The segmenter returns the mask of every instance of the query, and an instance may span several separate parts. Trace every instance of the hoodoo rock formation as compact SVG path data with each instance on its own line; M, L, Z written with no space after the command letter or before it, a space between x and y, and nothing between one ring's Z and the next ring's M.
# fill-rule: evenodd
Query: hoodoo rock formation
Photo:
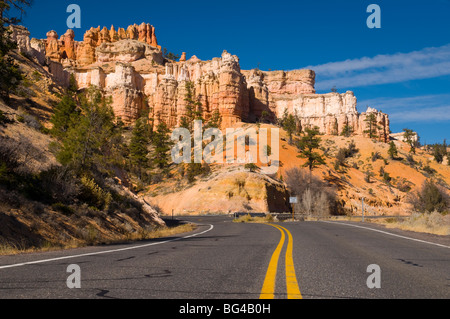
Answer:
M266 72L255 69L249 71L241 70L238 57L224 51L221 57L203 62L194 55L188 60L185 52L178 62L165 59L157 40L154 27L143 22L141 25L132 25L127 28L92 28L85 33L82 42L74 41L75 36L73 31L69 29L58 41L58 34L54 31L48 32L45 40L31 40L36 47L45 47L46 62L54 72L55 79L62 83L68 83L69 74L73 75L80 89L95 85L112 97L114 113L126 123L131 123L137 119L145 108L149 107L156 121L163 121L171 127L177 126L186 112L186 82L193 82L195 95L202 105L203 117L207 119L217 110L222 116L224 127L229 127L238 122L255 121L261 118L265 110L269 115L267 120L274 121L286 112L297 116L302 127L317 126L323 134L340 134L346 126L352 127L354 134L363 135L367 128L366 114L375 114L379 139L386 142L389 138L389 119L387 115L370 108L362 114L357 111L357 100L353 92L320 94L315 93L315 72L311 70L280 71ZM22 29L20 34L27 34Z

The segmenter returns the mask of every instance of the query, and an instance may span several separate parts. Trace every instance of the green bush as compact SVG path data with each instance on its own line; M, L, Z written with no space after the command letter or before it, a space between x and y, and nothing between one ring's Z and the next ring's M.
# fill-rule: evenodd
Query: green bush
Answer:
M245 165L245 169L250 171L251 172L255 172L259 170L259 168L256 164L252 163L247 164Z
M82 186L81 194L80 196L85 202L89 204L93 207L100 209L108 210L110 204L112 200L112 196L110 192L104 190L91 178L84 176L80 179Z
M450 198L446 193L444 189L431 180L427 180L422 186L420 190L415 194L409 197L409 201L414 207L417 211L423 213L436 211L440 213L449 212L450 210Z
M406 178L402 178L398 180L396 184L397 189L405 193L407 193L411 191L412 187L413 184L405 179Z
M428 165L427 165L423 167L423 171L424 171L429 174L432 175L436 173L436 170L435 170Z
M72 208L68 206L61 203L56 203L52 205L52 208L57 211L58 211L67 216L70 216L74 214L75 212Z
M8 123L8 119L4 114L4 112L0 110L0 125L4 125L4 124Z
M390 177L390 174L386 172L385 171L383 175L383 179L386 183L390 183L392 179L392 177Z

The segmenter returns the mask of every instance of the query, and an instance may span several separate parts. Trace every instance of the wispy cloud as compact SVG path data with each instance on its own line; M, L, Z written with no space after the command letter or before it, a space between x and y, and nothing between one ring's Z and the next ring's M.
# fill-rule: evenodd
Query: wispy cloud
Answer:
M450 44L439 47L433 47L407 53L399 53L388 55L378 55L374 57L366 57L338 62L334 62L313 66L307 66L306 68L316 71L318 81L316 85L316 90L328 90L334 86L338 85L342 88L350 88L373 85L395 83L412 80L432 78L446 75L450 75Z
M450 104L445 106L437 107L426 108L428 109L409 110L405 112L396 112L390 113L390 117L391 121L395 121L397 123L417 122L421 123L428 122L439 122L450 121Z
M396 123L417 122L437 122L450 121L450 94L436 94L432 95L427 95L411 97L393 98L387 98L385 97L359 101L359 104L364 107L367 105L383 111L389 114L391 121Z

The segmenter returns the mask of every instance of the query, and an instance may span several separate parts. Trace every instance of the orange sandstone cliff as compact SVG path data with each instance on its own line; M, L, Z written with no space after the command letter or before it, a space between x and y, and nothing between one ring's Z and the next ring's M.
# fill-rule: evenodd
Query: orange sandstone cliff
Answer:
M73 30L69 30L58 39L58 34L54 31L49 31L45 40L28 39L29 32L20 29L18 34L25 51L48 66L56 81L63 85L67 85L72 74L81 90L94 84L112 97L114 113L126 123L133 123L140 115L142 110L148 107L153 111L151 115L157 121L163 121L171 127L177 126L186 111L185 106L186 82L194 82L195 95L202 104L203 117L207 119L217 110L222 115L224 127L230 127L239 122L256 122L265 110L273 123L286 112L298 116L301 127L318 126L322 134L340 134L347 125L352 127L356 135L363 135L367 128L366 115L370 113L375 114L379 139L384 142L389 141L389 116L371 108L362 114L357 111L357 99L352 92L320 94L315 93L315 72L311 70L280 71L266 72L258 70L241 70L238 57L224 51L220 57L207 61L202 61L193 55L189 60L184 52L178 62L165 59L156 37L155 28L149 24L143 23L139 25L132 25L127 28L92 28L85 33L82 42L76 42ZM42 62L42 53L47 58Z

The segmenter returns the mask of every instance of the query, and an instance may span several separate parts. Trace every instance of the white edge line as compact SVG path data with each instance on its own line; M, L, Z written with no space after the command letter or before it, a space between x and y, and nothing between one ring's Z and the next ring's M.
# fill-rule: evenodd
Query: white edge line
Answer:
M10 265L0 266L0 270L3 269L18 267L29 265L38 264L56 261L84 257L97 255L113 253L118 252L138 249L153 246L182 240L202 235L214 229L214 225L209 225L210 227L208 230L198 233L182 237L155 243L129 247L119 249L103 251L83 254L67 256L48 259L28 262L15 264Z
M381 233L397 237L410 240L433 245L440 246L438 247L450 248L450 246L448 246L431 242L426 241L413 238L395 234L375 229L367 227L339 222L325 221L321 221L321 222L333 224L344 225L359 228L370 230L372 231Z

